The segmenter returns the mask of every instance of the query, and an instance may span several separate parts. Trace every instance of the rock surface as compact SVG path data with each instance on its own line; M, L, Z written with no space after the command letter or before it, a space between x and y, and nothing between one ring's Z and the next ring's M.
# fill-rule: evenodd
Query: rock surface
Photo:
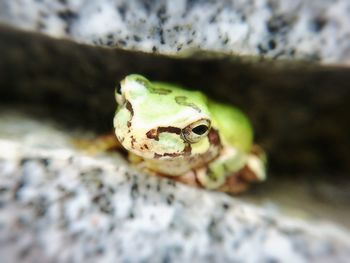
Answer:
M243 202L224 194L195 189L167 180L136 173L116 154L106 154L94 157L86 155L72 146L71 141L77 133L69 132L45 119L38 119L11 111L4 111L0 116L0 251L2 262L175 262L341 262L346 262L350 255L350 236L348 231L338 226L318 221L303 221L292 217L288 218L269 208L260 208Z
M273 58L293 58L320 61L324 63L350 64L350 45L348 40L350 32L350 18L349 14L350 2L346 0L331 1L305 0L284 1L280 0L228 1L182 0L142 1L106 0L98 1L66 0L23 1L0 0L0 21L20 28L38 31L52 36L69 38L81 42L101 46L120 47L145 51L167 53L192 52L196 50L205 50L232 53L239 55L261 55Z
M350 254L349 214L349 122L344 121L349 111L349 67L322 67L317 64L284 61L283 57L332 64L349 65L349 2L344 0L335 1L281 1L277 0L241 1L150 1L16 0L0 0L0 51L0 190L0 253L2 262L216 262L347 262ZM270 180L240 199L218 193L195 189L163 179L146 176L135 171L115 152L92 157L72 146L72 138L95 137L89 131L110 131L115 104L113 93L115 84L128 73L142 73L152 79L174 82L204 91L216 98L242 107L253 120L258 139L270 153ZM118 47L162 54L177 54L173 57L123 50ZM221 52L214 54L196 55L197 50ZM22 106L29 103L29 107L40 106L36 113ZM36 32L70 40L51 39ZM281 181L284 172L292 181ZM260 59L261 55L278 60L274 61ZM84 129L74 131L75 127L84 124ZM252 205L251 201L262 206Z

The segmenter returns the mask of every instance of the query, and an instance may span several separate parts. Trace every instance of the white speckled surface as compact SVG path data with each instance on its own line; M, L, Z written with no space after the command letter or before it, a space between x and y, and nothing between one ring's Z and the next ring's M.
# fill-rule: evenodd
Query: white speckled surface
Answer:
M65 37L81 42L103 46L114 46L151 52L172 53L200 50L220 51L246 55L263 55L274 58L301 58L309 60L317 60L325 63L350 64L350 2L346 0L331 1L307 0L255 0L251 1L231 0L218 1L200 0L163 0L159 1L113 0L88 1L78 0L0 0L0 21L22 28L39 31L57 37Z
M247 204L224 194L195 189L164 179L138 174L127 168L124 162L115 154L104 155L92 157L76 150L71 145L72 134L47 121L5 111L0 114L0 252L2 258L1 262L214 262L346 262L350 256L350 235L347 230L332 224L288 218L271 209L258 207Z

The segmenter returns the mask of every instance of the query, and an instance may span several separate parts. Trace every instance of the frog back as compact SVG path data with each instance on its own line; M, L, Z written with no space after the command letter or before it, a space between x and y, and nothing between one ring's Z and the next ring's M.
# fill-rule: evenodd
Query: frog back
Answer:
M208 100L208 105L212 118L212 126L219 130L220 136L224 144L232 146L238 149L246 152L250 150L253 142L253 131L252 126L249 120L245 114L238 109L230 105L214 102L216 101Z

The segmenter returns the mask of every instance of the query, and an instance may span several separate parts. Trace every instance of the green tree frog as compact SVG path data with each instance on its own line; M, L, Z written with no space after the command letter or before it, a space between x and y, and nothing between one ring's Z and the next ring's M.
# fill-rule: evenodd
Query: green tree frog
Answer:
M266 156L263 150L253 143L253 132L251 124L247 117L237 108L210 100L202 93L198 91L191 91L172 84L157 82L152 82L140 75L133 74L125 77L116 90L115 94L118 107L114 119L115 134L121 144L130 154L130 160L143 170L156 175L171 177L182 182L200 187L233 193L239 193L245 191L251 183L266 180Z

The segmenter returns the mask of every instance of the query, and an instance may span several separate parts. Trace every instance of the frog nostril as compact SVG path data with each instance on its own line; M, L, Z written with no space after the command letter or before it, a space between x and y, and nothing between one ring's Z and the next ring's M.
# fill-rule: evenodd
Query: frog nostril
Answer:
M116 90L116 94L117 92L120 96L121 94L121 85L117 85L115 89Z
M192 133L193 132L198 135L202 135L206 133L208 130L208 126L204 125L200 125L195 127L192 129Z
M117 85L115 88L115 98L118 104L119 105L123 105L125 102L125 98L123 94L122 93L121 89L121 85Z

